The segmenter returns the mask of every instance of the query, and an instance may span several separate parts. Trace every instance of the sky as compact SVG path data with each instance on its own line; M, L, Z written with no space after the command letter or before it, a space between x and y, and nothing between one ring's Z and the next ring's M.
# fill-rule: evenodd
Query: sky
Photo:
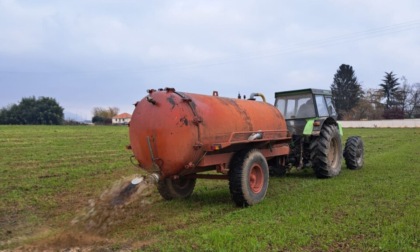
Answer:
M179 91L212 95L213 90L225 97L237 97L238 93L249 96L252 92L264 93L270 103L274 103L274 92L305 88L329 89L335 73L341 64L350 64L363 88L378 88L386 72L394 72L398 78L405 77L409 83L420 83L420 1L416 0L297 0L293 1L277 0L217 0L211 1L189 0L166 1L116 0L0 0L0 108L17 103L24 97L53 97L62 106L68 119L91 119L93 107L118 107L121 112L133 113L134 103L144 98L147 89L172 87Z

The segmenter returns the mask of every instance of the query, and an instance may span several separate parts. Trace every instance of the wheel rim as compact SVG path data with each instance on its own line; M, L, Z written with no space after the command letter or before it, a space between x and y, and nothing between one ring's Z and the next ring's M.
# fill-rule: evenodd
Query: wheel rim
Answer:
M331 139L330 146L328 153L328 158L329 164L331 168L335 169L335 166L336 168L338 158L337 157L337 153L338 147L337 149L338 144L336 140L337 139Z
M181 179L173 180L172 182L174 187L176 187L176 188L181 190L187 188L189 186L190 180L186 178L179 178Z
M257 164L255 164L251 169L249 179L250 189L251 187L252 192L257 193L261 192L264 182L264 176L263 171L261 166Z
M357 149L356 153L356 157L357 163L359 166L362 164L363 160L363 149L360 145Z

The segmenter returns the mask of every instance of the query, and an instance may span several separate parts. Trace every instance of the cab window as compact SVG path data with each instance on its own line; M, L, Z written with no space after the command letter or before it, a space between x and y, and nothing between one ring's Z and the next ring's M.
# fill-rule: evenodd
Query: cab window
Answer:
M328 117L329 115L329 113L327 107L326 102L323 95L316 95L316 101L319 117Z
M334 117L338 115L337 114L334 107L332 103L332 101L331 97L326 97L326 101L329 114Z
M284 115L285 119L293 119L310 118L315 117L315 110L313 102L312 95L308 94L309 95L303 95L293 96L285 98L280 97L276 99L276 106L280 111Z

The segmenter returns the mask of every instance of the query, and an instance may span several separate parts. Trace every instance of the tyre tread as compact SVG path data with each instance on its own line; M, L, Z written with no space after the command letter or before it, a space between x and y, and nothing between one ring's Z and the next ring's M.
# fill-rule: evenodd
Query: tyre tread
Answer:
M346 165L348 169L355 170L362 168L363 164L363 159L364 145L362 139L358 136L352 136L348 138L346 142L343 157L344 155ZM358 163L357 152L357 151L360 147L362 151L362 157L361 163Z
M311 158L313 166L315 173L318 178L329 178L338 175L341 169L341 137L339 136L338 129L335 125L324 125L322 129L318 138L314 139L310 146L311 152ZM340 159L338 163L337 171L335 171L329 166L328 153L330 146L330 141L336 136L338 143L340 156L339 154Z

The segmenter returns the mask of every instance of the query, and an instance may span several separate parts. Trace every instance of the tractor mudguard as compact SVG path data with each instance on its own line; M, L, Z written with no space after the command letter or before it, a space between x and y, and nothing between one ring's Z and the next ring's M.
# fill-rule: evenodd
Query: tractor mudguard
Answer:
M344 136L343 135L342 125L333 118L331 117L327 117L329 118L314 118L308 119L303 132L303 135L310 136L308 135L318 136L324 124L324 123L336 125L338 126L340 136Z

